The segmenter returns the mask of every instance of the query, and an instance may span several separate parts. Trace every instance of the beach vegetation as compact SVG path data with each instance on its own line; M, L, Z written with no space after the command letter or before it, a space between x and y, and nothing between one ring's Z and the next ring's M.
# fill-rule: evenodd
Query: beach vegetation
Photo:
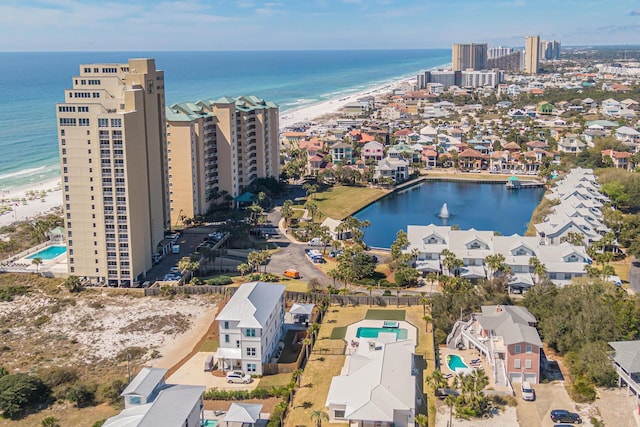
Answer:
M0 378L0 409L4 417L11 419L15 419L24 415L29 408L34 407L38 404L47 404L51 395L51 391L47 386L40 378L23 373L6 375Z

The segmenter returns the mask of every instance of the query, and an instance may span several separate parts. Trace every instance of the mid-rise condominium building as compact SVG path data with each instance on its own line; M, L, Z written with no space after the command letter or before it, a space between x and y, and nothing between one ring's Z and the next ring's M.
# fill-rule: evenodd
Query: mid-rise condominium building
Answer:
M425 89L429 83L437 83L442 84L444 88L448 88L452 86L460 86L462 82L462 75L461 71L441 70L435 70L431 71L426 71L417 76L417 89Z
M205 214L213 203L223 203L225 194L235 198L241 195L247 186L257 178L279 177L278 105L252 96L235 98L225 97L215 100L174 104L166 109L167 124L168 174L172 225L179 225L186 219Z
M525 60L524 69L525 73L530 74L538 74L540 55L540 36L527 36L525 46Z
M64 102L57 104L58 135L64 203L64 212L67 237L68 273L95 282L126 286L133 281L142 279L152 265L152 254L168 250L162 246L165 228L169 227L169 211L165 127L164 72L157 70L153 59L131 59L125 64L94 64L80 65L80 75L73 77L72 89L65 90Z
M487 68L487 56L488 46L486 43L482 44L471 43L469 44L454 44L452 48L452 70L457 71L461 71L469 69L478 70L482 70Z
M524 53L521 51L516 51L511 53L504 56L490 59L487 60L488 65L487 69L497 69L514 72L519 72L523 70L524 64Z

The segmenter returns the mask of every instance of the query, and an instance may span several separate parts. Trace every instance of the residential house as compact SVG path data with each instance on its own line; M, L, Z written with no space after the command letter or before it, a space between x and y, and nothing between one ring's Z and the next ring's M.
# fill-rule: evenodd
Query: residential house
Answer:
M330 146L330 153L334 164L341 162L348 165L352 163L353 159L353 150L351 145L343 142L337 142Z
M475 169L479 170L485 168L486 170L486 156L474 149L469 148L459 153L458 157L459 161L459 167L462 169L469 169L467 170Z
M385 157L377 163L373 177L375 181L380 182L385 178L390 178L397 184L402 182L409 177L409 163L403 159Z
M152 368L144 367L120 395L124 398L125 409L115 416L108 418L102 426L109 427L153 427L157 426L176 427L192 427L201 425L204 407L203 394L205 390L204 386L166 384L165 379L168 369Z
M618 140L635 145L636 144L640 143L640 132L630 127L626 126L622 126L615 130L615 135Z
M603 160L608 157L613 163L613 167L626 170L631 170L632 166L631 158L632 154L628 152L623 152L615 151L610 149L608 150L603 150L601 153Z
M459 344L478 350L486 357L489 364L494 371L494 376L500 384L505 378L512 382L527 382L535 384L541 380L540 371L540 363L542 343L536 328L537 320L525 307L506 305L481 306L481 313L474 313L469 321L465 323L459 321L447 339L447 345L452 348L456 348Z
M612 357L613 364L618 376L618 386L626 385L631 393L636 395L636 405L640 405L640 341L636 340L634 341L623 341L609 342L609 345L613 348L615 352Z
M281 335L284 318L284 285L264 282L251 282L240 286L216 318L219 323L219 347L216 353L219 369L229 370L238 368L249 374L264 375L263 365L270 362L278 347L278 343Z
M365 143L361 150L361 159L366 162L370 159L377 161L381 160L384 156L384 146L379 142L375 141L372 141Z
M547 116L553 114L553 107L551 103L544 101L542 101L537 104L537 109L536 109L538 117L539 116Z
M621 107L620 102L614 99L610 98L605 100L601 102L602 113L608 116L613 116L618 114L620 110Z
M327 227L332 239L335 240L343 240L351 238L351 233L349 230L345 231L339 231L339 228L342 223L342 221L328 217L322 222L321 227Z
M578 153L587 149L587 144L580 139L577 135L573 134L568 134L563 136L558 143L558 151L562 152L571 153Z
M426 168L435 168L437 165L438 154L432 146L428 146L423 149L422 154L421 160L424 162Z
M384 343L373 342L369 346L362 340L357 351L348 357L340 375L333 377L327 397L326 404L328 408L330 422L345 422L354 427L368 427L372 426L391 427L414 427L416 400L420 394L414 373L414 344L409 340Z

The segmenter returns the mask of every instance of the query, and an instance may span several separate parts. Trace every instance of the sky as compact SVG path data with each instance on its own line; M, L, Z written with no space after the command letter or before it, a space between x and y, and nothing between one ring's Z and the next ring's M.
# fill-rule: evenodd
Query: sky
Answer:
M560 40L564 46L583 45L640 44L640 0L304 0L18 0L0 0L0 51L145 51L208 50L272 50L450 48L452 43L485 42L492 46L523 46L525 35L539 35L546 40Z

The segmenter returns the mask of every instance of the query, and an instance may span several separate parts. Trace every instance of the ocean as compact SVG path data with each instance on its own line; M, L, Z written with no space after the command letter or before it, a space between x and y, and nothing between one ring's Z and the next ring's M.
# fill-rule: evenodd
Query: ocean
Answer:
M133 57L155 57L157 67L165 72L166 105L178 102L218 98L224 95L232 96L253 95L278 103L282 115L288 111L365 90L399 78L414 76L421 71L450 63L450 49L428 49L421 50L294 51L182 52L58 52L0 53L0 191L47 181L59 175L58 152L56 133L55 104L64 100L64 90L71 87L72 77L79 73L79 65L87 63L123 63Z

